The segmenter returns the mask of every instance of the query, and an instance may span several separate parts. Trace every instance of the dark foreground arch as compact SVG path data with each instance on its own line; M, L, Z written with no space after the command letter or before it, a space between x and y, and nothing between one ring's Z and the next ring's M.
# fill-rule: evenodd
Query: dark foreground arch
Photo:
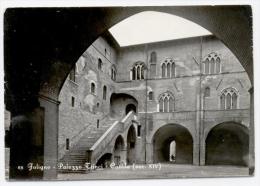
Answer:
M240 165L244 166L248 165L249 140L248 129L240 124L232 122L228 122L217 125L213 128L209 133L206 139L206 165Z
M112 160L112 154L110 153L105 153L105 154L101 156L101 159L100 157L96 164L96 166L99 166L104 168L108 168Z
M184 127L178 124L167 124L158 129L153 138L153 147L154 151L153 152L154 162L170 162L170 145L172 141L175 141L176 145L176 153L175 162L173 163L182 164L192 164L193 162L193 140L191 135L189 131Z

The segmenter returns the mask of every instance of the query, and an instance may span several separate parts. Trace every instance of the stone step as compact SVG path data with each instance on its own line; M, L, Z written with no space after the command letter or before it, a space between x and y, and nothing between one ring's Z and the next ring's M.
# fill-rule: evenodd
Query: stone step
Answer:
M64 164L65 165L67 164L73 166L80 166L84 167L84 165L86 162L86 158L87 150L89 150L95 143L109 128L115 121L116 120L111 120L107 119L109 120L104 120L104 122L101 122L99 128L94 128L89 132L85 133L79 140L76 145L73 146L64 156L59 162ZM66 170L58 170L59 173L84 173L87 171L85 170L70 170L64 169Z

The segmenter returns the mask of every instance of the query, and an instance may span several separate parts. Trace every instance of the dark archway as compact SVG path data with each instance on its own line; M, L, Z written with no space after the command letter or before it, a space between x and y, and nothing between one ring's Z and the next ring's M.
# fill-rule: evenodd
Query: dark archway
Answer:
M6 9L4 21L5 25L5 57L5 101L6 109L11 111L12 117L16 115L33 115L33 109L39 108L40 104L46 110L58 110L55 101L57 101L59 92L70 70L71 70L78 58L91 43L103 32L120 21L136 13L149 10L160 11L180 16L195 22L206 28L223 41L232 51L237 56L247 72L252 83L253 77L252 46L252 18L251 6L246 6L219 6L169 7L142 7L80 8L54 8L50 9L38 8L10 8ZM44 144L46 151L50 152L46 158L48 163L48 157L52 160L57 157L56 151L57 137L55 130L57 129L57 115L52 112L45 112L44 126L52 126L47 128L46 132L51 131ZM38 95L41 95L52 101L47 104L40 103ZM233 20L227 17L236 17L237 22ZM233 30L239 30L234 36ZM253 138L253 131L250 136ZM54 101L53 105L49 104ZM74 37L66 37L69 35ZM55 172L51 175L55 176ZM244 38L243 40L237 38ZM14 68L18 70L13 71Z
M123 158L124 142L123 138L120 134L116 139L114 147L114 163L117 165L119 165Z
M248 129L240 124L232 122L228 122L217 125L213 128L209 133L206 139L206 165L240 165L244 166L248 165L249 139Z
M136 114L136 106L133 104L128 104L126 107L125 112L126 116L130 111L134 111Z
M112 160L112 154L110 153L106 153L100 157L96 164L96 166L97 166L101 167L106 168L110 167L110 164Z
M174 140L176 144L175 149L175 159L174 163L179 164L192 164L193 162L193 140L191 135L189 131L184 127L178 124L167 124L158 129L154 135L153 140L153 146L154 150L153 152L154 162L170 162L170 145Z
M135 154L136 138L136 131L134 126L132 124L128 131L127 136L127 164L133 164L135 161Z
M137 112L138 104L138 102L135 97L132 96L128 94L122 93L117 93L119 94L113 93L110 98L110 105L111 109L110 113L112 117L122 117L130 111L133 110L136 112Z

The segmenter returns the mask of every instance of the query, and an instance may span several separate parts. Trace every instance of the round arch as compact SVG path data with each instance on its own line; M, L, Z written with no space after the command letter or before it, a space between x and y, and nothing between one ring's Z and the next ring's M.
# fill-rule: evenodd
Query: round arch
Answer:
M106 153L102 155L98 160L96 164L96 166L100 167L107 168L109 167L112 160L112 154L110 153Z
M133 104L128 104L125 109L125 114L127 115L130 111L134 111L136 113L137 110L135 105Z
M133 96L129 94L123 93L112 93L110 99L110 104L111 108L110 113L112 117L116 117L120 116L121 117L128 113L129 111L134 110L137 114L138 103L137 99Z
M124 147L125 145L123 137L120 135L118 136L117 137L115 141L113 152L113 155L114 163L117 165L121 164L120 163L124 158Z
M133 164L135 161L135 157L136 155L135 156L136 136L136 131L134 126L132 125L131 125L128 130L127 135L127 164Z
M231 122L226 122L219 124L212 128L208 134L205 142L206 146L206 165L235 165L244 166L248 165L249 157L249 133L248 128L239 123Z
M179 164L192 164L193 162L193 139L188 129L183 126L179 124L168 124L159 128L155 133L153 137L153 158L154 162L169 162L174 158L174 163ZM175 156L176 157L171 157L170 152L171 154L171 150L170 148L173 140L176 144L174 148Z
M199 7L196 6L192 7L129 7L119 8L115 7L98 9L99 8L72 8L69 10L61 8L54 8L45 15L44 9L17 9L11 8L6 10L5 15L5 22L8 22L8 28L4 30L6 35L11 36L5 42L5 46L9 49L5 51L7 67L4 72L9 75L5 79L8 88L5 93L13 97L5 99L6 109L11 111L12 115L23 114L28 114L33 109L39 107L40 104L37 96L31 97L31 95L42 95L47 98L54 101L58 100L58 95L65 80L69 72L78 58L89 45L104 31L120 21L136 13L149 10L160 11L180 16L190 20L200 25L209 30L231 49L245 69L252 83L253 77L252 42L252 12L250 6L207 6ZM50 143L57 140L57 136L53 135L46 140L46 149L50 149L57 148L57 143ZM46 130L56 130L57 124L53 122L57 116L53 116L51 120L45 120L44 124L51 127ZM231 19L226 19L231 16L236 17L238 21L235 22ZM49 158L56 159L56 154L52 153ZM51 106L42 105L46 110ZM233 30L239 30L234 36ZM68 39L67 35L74 35ZM24 88L24 84L31 85ZM22 94L20 85L24 90ZM88 21L83 17L89 17ZM29 55L30 52L33 51L33 55ZM13 33L14 29L19 32ZM50 117L47 112L46 118ZM110 18L109 23L105 21ZM23 73L26 69L27 75ZM28 44L24 48L24 43ZM28 91L32 94L27 95ZM22 100L31 100L24 102ZM90 27L86 25L94 25ZM215 25L223 25L218 27ZM22 28L29 28L25 30ZM14 68L18 70L13 71ZM238 38L244 38L243 40Z

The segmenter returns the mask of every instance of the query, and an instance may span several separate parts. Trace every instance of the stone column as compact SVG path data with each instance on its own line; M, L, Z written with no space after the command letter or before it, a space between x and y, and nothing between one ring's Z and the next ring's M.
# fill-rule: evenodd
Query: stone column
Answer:
M146 143L146 162L144 163L150 164L148 163L153 163L153 152L154 154L153 149L153 144L151 143Z
M120 164L124 163L122 164L126 165L127 163L127 146L124 146L120 153L121 156L120 159L121 157Z
M255 166L255 154L254 147L255 149L254 136L254 104L254 90L252 86L249 91L250 95L250 117L249 134L249 175L253 175L254 174Z
M194 138L193 141L193 164L195 165L199 165L200 159L200 127L201 121L199 120L201 120L200 116L201 118L200 107L200 96L201 95L197 94L196 103L197 103L196 110L196 117L195 130L193 138Z
M44 109L44 165L49 166L51 166L51 169L49 170L44 171L43 179L47 179L48 180L57 178L57 171L55 168L57 164L58 156L58 122L59 110L58 105L59 107L59 102L56 100L43 96L39 96L39 100L40 104Z

